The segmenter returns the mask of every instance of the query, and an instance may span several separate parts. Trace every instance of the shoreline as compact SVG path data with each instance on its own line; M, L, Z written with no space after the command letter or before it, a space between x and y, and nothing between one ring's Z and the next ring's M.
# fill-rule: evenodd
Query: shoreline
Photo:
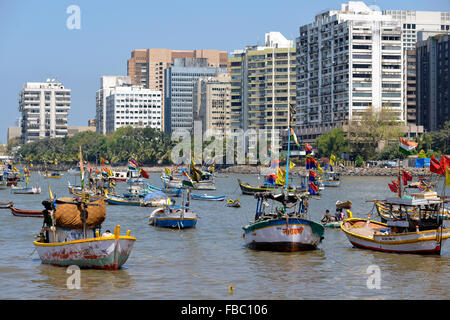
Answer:
M343 168L336 168L336 172L340 173L343 176L397 176L399 171L397 167L388 168L374 167L347 167ZM225 174L258 174L263 173L261 169L265 169L266 167L247 165L235 165L224 168L217 168L215 172L220 175ZM404 170L415 176L423 175L426 176L431 174L429 167L419 168L405 167ZM143 169L149 173L162 173L166 167L171 168L173 167L170 165L166 166L144 166ZM290 173L299 174L308 174L309 170L307 170L303 167L296 166L296 167L289 169ZM114 171L127 171L127 166L107 166ZM44 168L36 164L35 167L31 168L31 171L43 171ZM74 166L65 166L57 171L66 171ZM48 168L48 171L54 171L55 169ZM84 168L92 168L89 164Z

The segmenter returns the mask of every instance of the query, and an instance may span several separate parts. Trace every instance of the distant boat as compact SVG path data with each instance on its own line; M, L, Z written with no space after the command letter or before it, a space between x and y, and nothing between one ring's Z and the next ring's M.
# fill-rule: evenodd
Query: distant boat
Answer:
M10 206L10 209L12 213L14 216L27 217L44 217L42 210L24 210L13 207L15 206Z
M149 224L158 227L177 228L181 229L188 228L192 228L196 226L198 218L198 213L193 211L189 209L190 197L190 189L183 195L183 201L182 206L169 205L162 208L159 208L153 211L152 212L149 218Z
M45 173L43 174L44 178L61 178L62 176L62 174L57 172L54 172L50 173Z
M238 183L240 187L243 194L248 195L253 195L257 193L264 192L270 192L274 190L283 188L283 186L279 185L268 185L254 186L247 183L242 182L239 178ZM305 190L289 187L289 192L296 192L301 193L305 191L307 189L303 189Z
M129 198L117 196L113 196L108 194L106 198L106 202L107 200L108 204L117 205L140 206L142 202L142 201L143 200L137 197L135 198Z
M327 171L325 171L323 175L322 182L325 187L339 187L341 183L340 174L340 173L332 171L331 172Z
M41 189L39 186L27 187L16 187L12 186L13 193L16 194L39 194L41 193Z
M191 194L191 199L194 200L201 200L218 201L222 201L225 199L225 195L221 196L211 196L204 194L205 195Z
M227 202L226 206L229 207L239 208L241 206L240 201L239 199L233 200L234 199L229 199Z
M0 203L0 209L8 209L14 205L14 202L4 202Z

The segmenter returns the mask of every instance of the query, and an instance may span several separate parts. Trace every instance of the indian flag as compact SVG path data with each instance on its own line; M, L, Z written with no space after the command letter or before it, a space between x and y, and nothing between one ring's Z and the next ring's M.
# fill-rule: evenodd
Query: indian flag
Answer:
M296 145L300 147L300 144L299 144L295 133L293 129L294 128L290 128L290 140L293 140L294 141Z
M399 151L405 154L410 155L414 153L414 151L418 144L417 142L409 141L406 140L401 137L399 137Z
M185 171L183 171L182 174L182 184L183 186L193 188L194 186L194 185L191 179Z

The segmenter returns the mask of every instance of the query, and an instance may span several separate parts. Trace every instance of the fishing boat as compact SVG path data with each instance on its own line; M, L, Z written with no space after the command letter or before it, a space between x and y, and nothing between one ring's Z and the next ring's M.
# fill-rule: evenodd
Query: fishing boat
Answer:
M331 222L322 223L322 225L326 228L340 228L342 221L329 221Z
M167 194L161 191L155 191L146 195L141 203L141 206L158 207L162 207L167 206L171 204L170 198L167 195Z
M325 171L324 173L321 181L324 186L327 187L339 187L341 183L340 174L340 173L333 171Z
M239 199L233 200L234 199L229 199L226 204L227 207L231 207L238 208L241 206L240 200Z
M117 205L139 206L141 205L142 201L142 199L138 197L133 197L135 198L129 197L128 198L124 197L107 194L106 199L106 200L108 204Z
M39 186L27 187L21 187L11 186L12 192L15 194L39 194L41 193L41 189Z
M195 194L191 194L191 199L194 200L200 200L217 201L222 201L225 199L225 195L221 196L212 196L205 194L201 195Z
M44 217L43 211L41 210L25 210L17 208L11 205L9 208L10 208L11 212L14 216L25 217Z
M112 171L112 176L109 178L112 179L123 182L127 180L127 172L125 171Z
M147 184L146 186L149 191L160 191L164 192L167 196L172 197L180 197L182 193L183 189L181 188L160 188Z
M194 189L199 190L216 190L215 181L215 177L213 173L205 171L200 171L196 169L191 166L191 170L195 170L198 179L193 181ZM176 189L182 188L182 178L183 172L186 172L186 169L180 169L179 174L174 174L171 172L165 172L161 175L161 179L165 188L178 188Z
M113 236L100 236L101 225L106 215L106 208L103 199L92 202L85 198L62 198L60 199L44 201L44 226L41 231L38 240L33 242L43 264L48 264L66 267L72 265L84 268L115 270L120 268L127 260L137 238L130 236L129 229L124 237L120 235L120 226L116 225Z
M290 157L290 142L292 137L295 143L298 144L294 130L290 128L291 124L290 112L288 112L288 130L286 168L284 178L285 183L284 188L281 192L277 191L257 193L253 196L257 199L256 208L256 213L253 221L243 227L244 232L243 236L246 246L251 249L259 250L282 251L290 252L295 251L312 250L316 249L324 238L324 228L321 224L308 219L308 201L309 193L290 192L288 184L289 179ZM272 200L272 207L267 201ZM282 204L277 208L276 203Z
M308 194L290 193L283 192L277 194L270 192L254 194L257 200L255 220L243 228L244 232L243 236L246 244L250 249L277 251L285 251L290 252L316 249L324 237L324 227L320 224L306 218L307 216L308 206L307 202ZM274 210L264 211L268 205L267 200L278 202L283 205ZM286 210L288 205L293 209L290 213ZM272 204L271 208L277 207Z
M240 179L237 179L242 192L245 195L254 195L257 193L266 192L270 192L276 189L280 189L284 186L278 185L267 185L267 184L259 186L254 186L247 183L242 182ZM294 187L289 187L289 192L300 193L304 192L307 189L298 189Z
M62 174L57 172L53 172L49 173L46 172L43 174L44 178L61 178L62 176Z
M173 204L156 209L150 214L149 219L149 224L158 227L177 228L179 229L192 228L196 226L198 218L198 213L191 210L189 206L190 202L190 188L184 190L182 200L182 205L180 206L173 205Z
M13 203L15 202L3 202L1 203L0 204L0 209L8 209L15 204Z

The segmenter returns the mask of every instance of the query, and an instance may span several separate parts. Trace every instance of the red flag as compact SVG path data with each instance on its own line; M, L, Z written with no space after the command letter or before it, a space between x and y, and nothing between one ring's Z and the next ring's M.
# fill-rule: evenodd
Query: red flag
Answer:
M437 174L441 175L445 175L445 172L440 165L438 161L437 163L432 161L430 163L430 171Z
M408 181L412 181L412 175L405 171L402 172L403 184L406 186L408 183Z
M433 156L435 155L432 155L431 160L432 163L439 163L435 157Z
M440 163L440 166L443 173L445 174L446 170L446 167L450 167L450 158L448 158L444 155L442 155Z
M147 180L149 178L149 174L143 169L141 169L141 173L142 177L146 178Z
M312 181L309 186L316 192L318 191L318 187L319 186L315 185Z
M313 177L317 177L317 173L313 171L309 171L309 176Z
M395 193L399 192L398 191L398 189L396 185L394 184L388 184L391 191Z

